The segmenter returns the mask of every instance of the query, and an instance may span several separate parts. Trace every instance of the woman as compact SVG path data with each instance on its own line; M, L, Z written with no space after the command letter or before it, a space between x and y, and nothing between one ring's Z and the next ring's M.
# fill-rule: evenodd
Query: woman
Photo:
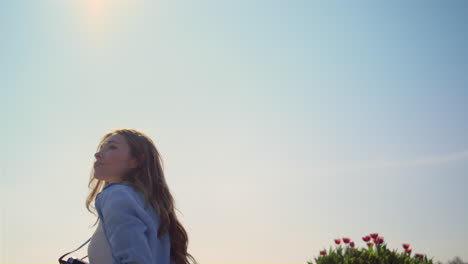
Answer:
M116 129L105 134L100 143L95 158L94 168L91 172L89 184L91 191L86 201L86 209L96 215L90 208L90 204L94 200L98 218L95 224L100 222L90 242L88 249L88 256L90 264L150 263L165 264L189 264L188 258L197 263L193 256L187 253L188 239L186 231L178 220L175 212L174 200L166 183L163 171L161 157L151 139L143 133L133 129Z

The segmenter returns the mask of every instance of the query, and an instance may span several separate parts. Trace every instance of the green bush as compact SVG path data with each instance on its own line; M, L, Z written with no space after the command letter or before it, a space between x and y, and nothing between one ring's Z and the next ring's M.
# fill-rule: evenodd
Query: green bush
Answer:
M334 250L331 246L328 252L325 249L320 251L320 255L314 259L316 264L433 264L433 260L427 258L426 254L417 253L412 256L412 250L409 244L402 244L403 250L401 253L396 250L390 250L388 249L383 237L377 235L379 233L375 233L362 237L363 241L366 242L366 246L361 248L355 248L355 242L349 238L343 237L343 244L341 243L341 239L335 239L336 248ZM313 261L308 261L307 264L313 264Z

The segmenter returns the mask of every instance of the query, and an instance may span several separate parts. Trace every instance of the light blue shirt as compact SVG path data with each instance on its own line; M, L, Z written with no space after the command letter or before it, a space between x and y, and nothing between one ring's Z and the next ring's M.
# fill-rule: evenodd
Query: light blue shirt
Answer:
M114 264L175 264L170 255L170 238L167 231L159 240L157 237L157 232L160 225L160 219L153 207L149 205L145 211L145 201L142 194L134 189L129 183L113 182L107 184L100 193L96 196L95 202L95 206L102 224L102 228L105 236L108 242Z

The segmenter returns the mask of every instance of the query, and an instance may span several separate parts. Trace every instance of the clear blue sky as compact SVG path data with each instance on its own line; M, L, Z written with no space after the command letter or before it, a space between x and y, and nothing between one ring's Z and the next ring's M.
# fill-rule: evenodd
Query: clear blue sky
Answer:
M0 2L0 72L2 133L0 263L55 263L60 255L76 248L92 235L95 218L84 208L88 178L99 139L111 128L137 128L153 138L165 161L167 181L175 198L179 216L189 235L189 251L202 264L227 263L303 263L316 257L321 249L331 246L334 238L348 236L363 246L361 237L371 232L379 232L392 248L401 249L401 243L410 243L415 253L421 252L444 262L458 255L468 261L468 191L468 29L468 1L266 1L238 0L234 1L54 0L8 0ZM87 255L82 249L76 256Z

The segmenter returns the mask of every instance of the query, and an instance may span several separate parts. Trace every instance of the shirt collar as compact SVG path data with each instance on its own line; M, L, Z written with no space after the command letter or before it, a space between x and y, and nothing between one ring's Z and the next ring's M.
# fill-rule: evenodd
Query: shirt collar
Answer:
M113 185L119 185L123 184L124 185L130 186L130 184L129 183L121 182L109 182L111 183L107 183L102 190L103 191Z

